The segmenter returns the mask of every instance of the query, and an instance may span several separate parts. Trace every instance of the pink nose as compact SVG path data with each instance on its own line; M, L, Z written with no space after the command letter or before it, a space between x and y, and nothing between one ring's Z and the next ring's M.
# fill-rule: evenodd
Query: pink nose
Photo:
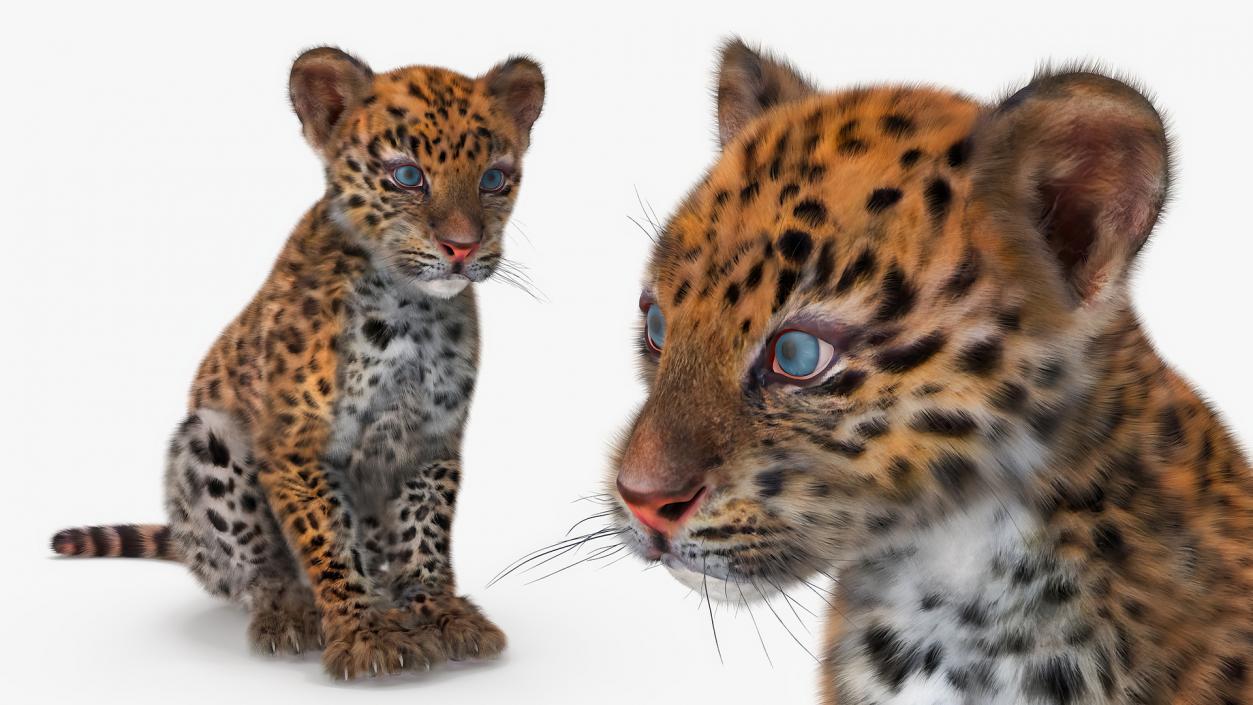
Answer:
M669 536L683 524L689 517L695 513L708 489L704 486L678 492L655 491L632 489L620 473L617 482L618 490L627 506L641 523L663 535Z
M439 245L445 254L453 263L458 264L463 263L471 258L477 251L479 247L479 242L468 243L440 240Z

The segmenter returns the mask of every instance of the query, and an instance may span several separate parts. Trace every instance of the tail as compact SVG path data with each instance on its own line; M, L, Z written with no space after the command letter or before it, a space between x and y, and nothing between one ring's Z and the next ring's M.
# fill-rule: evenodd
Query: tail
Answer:
M171 560L180 560L170 541L169 529L167 525L152 524L146 525L123 524L107 526L94 526L61 530L53 536L51 543L52 550L63 557L108 557L153 558Z

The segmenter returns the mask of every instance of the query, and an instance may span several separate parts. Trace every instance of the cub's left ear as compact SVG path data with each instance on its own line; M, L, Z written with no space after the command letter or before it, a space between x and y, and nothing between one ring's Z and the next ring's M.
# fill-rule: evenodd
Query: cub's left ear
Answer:
M992 111L972 137L976 197L982 196L1009 228L1027 221L1033 239L1054 261L1076 304L1088 305L1123 283L1131 263L1147 240L1166 200L1170 175L1169 146L1163 122L1149 99L1127 84L1096 73L1081 71L1039 76Z
M545 92L545 80L540 66L528 57L517 56L497 65L486 74L481 79L501 110L515 125L522 141L521 148L525 151L528 146L531 127L542 111Z
M817 91L790 63L752 49L737 37L723 44L717 81L717 108L720 145L725 147L749 122L774 105L802 99Z

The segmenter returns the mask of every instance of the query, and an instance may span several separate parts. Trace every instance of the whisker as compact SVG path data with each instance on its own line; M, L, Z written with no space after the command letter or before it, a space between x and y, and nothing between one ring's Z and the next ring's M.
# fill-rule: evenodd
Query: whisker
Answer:
M604 557L614 555L626 548L625 544L619 544L599 548L591 554L577 561L540 577L531 580L524 584L528 585L546 579L581 564L600 559Z
M599 518L615 514L614 510L609 510L591 515L577 522L573 525L565 532L565 536L569 536L574 530L574 529L588 521Z
M586 535L563 540L542 548L532 551L511 563L503 569L486 586L490 587L510 574L531 562L556 552L560 555L579 546L588 541L622 533L628 529L615 529L611 526L590 533Z
M740 594L740 597L751 620L766 658L771 667L773 668L773 663L765 643L754 615L752 609L744 595L738 579L735 583Z
M704 591L704 600L708 606L710 622L716 649L721 663L725 666L725 663L718 638L714 617L712 603L709 599L708 592L706 566L707 558L702 558L702 580Z
M768 599L764 599L763 602L792 639L816 662L819 661L814 655L792 631L781 618L771 604ZM754 581L753 585L760 592Z

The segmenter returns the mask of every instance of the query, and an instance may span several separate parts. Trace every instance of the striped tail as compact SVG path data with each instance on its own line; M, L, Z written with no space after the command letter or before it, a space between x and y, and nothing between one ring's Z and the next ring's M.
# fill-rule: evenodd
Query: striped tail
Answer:
M168 525L152 524L145 525L123 524L107 526L94 526L61 530L53 536L51 543L52 550L61 556L76 557L107 557L156 558L170 560L180 560L169 539L169 529Z

